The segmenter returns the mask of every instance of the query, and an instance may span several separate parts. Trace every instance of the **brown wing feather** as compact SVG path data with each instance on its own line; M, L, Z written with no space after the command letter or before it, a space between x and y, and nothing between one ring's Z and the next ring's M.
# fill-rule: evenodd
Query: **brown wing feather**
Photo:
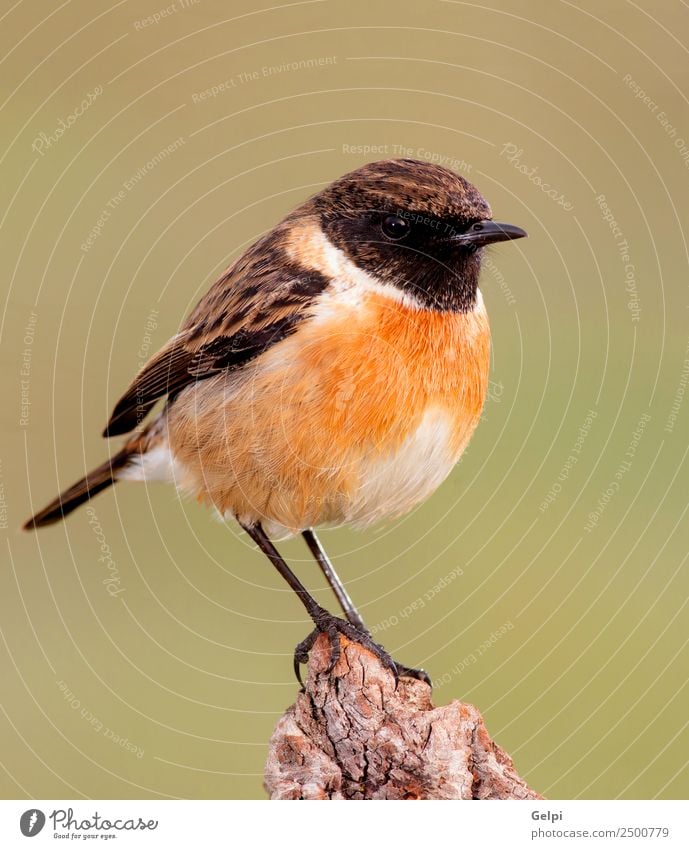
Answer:
M105 438L129 432L143 420L157 400L166 395L180 390L190 381L189 366L195 354L185 346L183 339L174 336L140 371L128 389L118 402L103 433Z
M125 433L136 427L159 399L167 395L173 396L191 383L222 371L234 372L294 331L298 322L308 314L308 307L328 283L328 278L316 271L299 266L287 255L284 245L289 228L285 222L246 251L211 288L192 312L178 335L174 337L144 366L115 407L103 435L109 437Z

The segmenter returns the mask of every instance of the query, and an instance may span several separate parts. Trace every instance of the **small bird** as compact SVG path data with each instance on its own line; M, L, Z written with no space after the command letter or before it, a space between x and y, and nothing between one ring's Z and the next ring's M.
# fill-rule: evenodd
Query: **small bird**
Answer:
M340 634L371 649L395 673L430 681L426 673L397 663L374 641L312 529L348 524L360 527L403 514L427 498L444 481L464 451L481 416L488 382L491 332L478 282L485 245L528 235L521 228L493 221L490 207L478 190L460 175L434 164L408 159L371 162L338 179L306 201L251 246L216 281L179 330L142 369L116 405L103 435L109 437L132 433L119 451L25 523L25 530L50 525L117 481L167 481L240 524L299 597L316 628L294 651L297 677L319 632L329 634L333 665L340 654ZM280 555L273 542L300 533L333 590L346 618L337 618L317 603ZM161 411L147 423L142 422L159 399L167 399Z

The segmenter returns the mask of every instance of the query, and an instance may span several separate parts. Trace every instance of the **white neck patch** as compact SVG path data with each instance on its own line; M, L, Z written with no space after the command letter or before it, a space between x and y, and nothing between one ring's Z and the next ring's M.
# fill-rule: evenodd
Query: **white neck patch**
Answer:
M412 296L393 285L384 283L359 267L347 257L345 253L331 242L318 223L310 222L305 226L297 226L287 249L291 259L298 263L327 276L332 282L329 287L333 295L346 296L355 300L367 293L374 293L413 309L423 309L422 305Z
M359 302L368 293L385 297L410 309L421 310L429 309L411 294L392 284L382 282L374 276L359 267L339 248L334 245L316 222L309 222L308 225L295 228L294 237L287 249L291 259L298 263L327 276L332 282L329 287L333 295L337 295L339 300L345 299L352 304ZM481 292L477 289L476 300L473 311L481 313L485 310Z

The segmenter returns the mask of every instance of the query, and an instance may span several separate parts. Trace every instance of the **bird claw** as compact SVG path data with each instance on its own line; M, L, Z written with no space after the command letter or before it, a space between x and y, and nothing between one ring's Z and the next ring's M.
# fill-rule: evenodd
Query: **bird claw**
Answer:
M362 631L344 620L334 616L324 609L320 609L314 617L315 629L296 647L294 655L294 669L296 677L303 690L304 684L301 677L300 666L308 662L310 652L316 640L322 632L328 635L331 647L330 661L326 670L329 674L337 663L341 655L340 635L362 646L374 654L393 675L396 687L399 677L410 677L423 681L431 687L431 680L425 671L411 668L395 662L383 647L374 641L368 631Z
M341 655L341 646L340 639L341 635L371 651L394 676L396 681L398 676L397 665L385 650L373 640L368 632L363 632L348 622L333 615L321 608L314 617L315 629L296 647L294 655L294 668L297 679L303 688L303 683L300 672L300 665L308 662L310 652L318 636L323 633L328 635L331 647L330 660L326 671L330 673L337 663Z

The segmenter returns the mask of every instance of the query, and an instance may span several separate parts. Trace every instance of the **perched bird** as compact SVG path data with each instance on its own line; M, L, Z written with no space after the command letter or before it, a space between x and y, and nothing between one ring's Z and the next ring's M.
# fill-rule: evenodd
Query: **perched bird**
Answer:
M104 434L107 438L133 432L118 452L30 519L25 529L51 524L118 480L168 481L240 524L300 598L316 628L295 651L295 669L306 660L318 632L331 636L333 664L339 655L340 633L372 649L394 672L429 679L424 672L396 664L372 639L312 529L346 523L361 526L404 514L431 494L449 474L463 452L481 416L488 382L490 339L488 320L478 283L484 246L527 236L521 228L493 221L490 207L475 187L452 171L421 161L402 159L370 163L338 179L305 202L245 251L210 288L176 335L144 366L115 407ZM347 620L336 618L318 604L280 556L272 541L301 533L337 597ZM148 424L141 424L157 401L167 399L161 411Z

